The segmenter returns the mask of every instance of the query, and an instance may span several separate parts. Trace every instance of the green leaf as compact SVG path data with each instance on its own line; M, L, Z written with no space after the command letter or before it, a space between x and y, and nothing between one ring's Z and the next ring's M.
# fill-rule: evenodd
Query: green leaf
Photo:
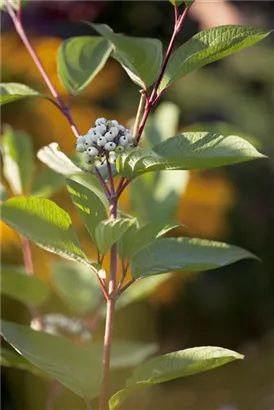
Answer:
M15 198L11 198L1 205L2 215L2 220L8 225L24 236L31 240L41 247L62 257L78 261L92 267L91 263L81 248L71 222L70 216L65 211L50 200L45 198L31 197L19 197Z
M35 366L33 365L22 356L9 349L1 347L0 354L0 362L1 366L18 369L23 370L25 370L33 374L33 375L38 376L46 377L46 374L39 369Z
M162 236L171 230L181 225L180 223L167 221L158 221L149 223L143 227L132 233L131 237L127 238L128 242L128 248L125 255L122 257L126 257L130 260L133 256L135 254L152 242L156 239Z
M115 244L129 228L131 226L135 223L134 219L124 218L118 218L114 220L105 220L100 222L96 228L95 235L95 241L98 249L101 254L105 254L113 244Z
M59 144L54 142L40 149L37 154L38 159L49 167L49 168L58 173L68 177L75 174L84 172L80 168L59 149Z
M1 181L0 183L0 200L1 202L6 200L8 199L8 195L7 191L5 187L2 183Z
M9 126L2 136L3 169L3 173L12 190L15 195L21 195L27 191L29 187L35 169L33 149L31 138L25 133L18 131L13 131Z
M97 178L94 175L82 176L81 175L67 180L67 187L70 194L73 202L76 207L78 212L91 236L93 241L95 242L95 231L97 226L102 220L107 219L107 214L106 209L107 203L107 199L101 186Z
M66 89L73 94L78 93L86 88L98 73L104 66L112 51L112 47L109 41L99 37L83 36L71 38L64 41L58 51L57 61L58 65L58 73L61 81Z
M99 24L87 23L99 33L113 44L114 50L112 55L123 67L131 79L135 83L143 88L147 88L155 82L159 74L162 63L162 43L157 39L130 37L114 33L107 25Z
M225 137L217 133L197 132L190 132L177 135L157 145L151 150L140 148L131 150L121 154L117 160L117 169L119 174L129 179L146 172L164 170L208 169L266 157L257 151L250 143L239 137L233 135Z
M118 253L121 259L123 259L127 258L127 256L131 247L131 243L133 236L134 238L138 231L138 224L137 219L134 219L132 225L127 229L119 240L117 246Z
M239 247L234 246L219 242L194 238L162 238L156 240L133 256L130 264L132 276L136 279L141 277L163 273L173 271L199 271L213 269L228 265L242 259L251 258L257 259L255 255Z
M46 283L37 277L33 276L28 276L23 270L16 267L9 267L3 266L1 272L1 293L13 298L23 303L38 306L42 305L48 298L50 293L49 289Z
M88 346L83 346L77 345L65 338L35 331L28 327L9 322L2 321L1 326L1 331L4 338L21 354L34 365L43 370L77 395L91 399L97 397L100 391L101 377L101 365L103 353L103 346L102 342L94 342ZM111 369L117 369L135 366L155 351L157 347L155 344L122 342L114 342L112 347L111 358Z
M92 312L99 304L102 294L96 278L94 272L91 272L89 268L77 263L53 262L52 267L52 284L57 293L74 312L81 315L85 315Z
M35 196L46 197L50 197L53 193L62 188L65 184L65 180L64 176L58 173L47 167L44 167L40 173L36 177L32 184L31 191L31 195Z
M2 105L15 101L25 98L42 97L48 98L27 86L23 84L17 83L0 83L0 105Z
M174 352L153 358L135 369L132 376L127 380L125 389L118 392L109 400L110 410L116 409L128 396L137 391L147 387L179 378L189 376L216 368L233 361L245 358L240 354L230 350L218 347L206 346L208 347L197 347Z
M154 292L157 288L159 286L164 283L172 277L170 273L160 275L148 277L142 280L138 280L129 287L122 294L118 299L116 303L116 310L122 309L130 304L138 301L144 299Z
M271 31L262 29L258 29L250 27L233 25L227 25L223 26L215 27L200 32L193 37L176 50L171 56L169 61L158 91L165 89L176 80L205 65L221 59L227 56L244 49L262 40L269 35Z

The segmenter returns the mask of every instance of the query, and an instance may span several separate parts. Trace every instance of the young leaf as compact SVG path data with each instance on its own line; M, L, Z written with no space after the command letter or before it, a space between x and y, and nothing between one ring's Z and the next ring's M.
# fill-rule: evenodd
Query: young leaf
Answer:
M66 39L59 49L57 58L58 66L58 74L65 88L72 94L78 93L86 88L98 73L104 66L112 50L112 46L107 40L97 37L83 36Z
M78 314L83 315L90 313L98 306L101 299L101 291L94 273L87 267L76 263L54 262L52 265L52 285L59 295L72 310Z
M36 376L44 377L44 379L47 375L35 366L33 365L22 356L18 354L13 350L1 347L0 354L0 365L4 367L6 367L18 369L27 371L31 373Z
M31 138L27 134L17 131L13 131L10 127L7 128L2 136L3 169L3 173L12 190L15 195L21 195L28 190L35 168L33 150Z
M205 65L221 59L227 56L244 49L262 40L269 35L272 31L243 26L229 25L214 27L200 32L193 37L176 50L171 56L169 61L158 91L165 89L176 80Z
M0 83L0 105L2 105L15 101L25 98L42 97L48 98L38 92L23 84L17 83Z
M173 271L199 271L213 269L228 265L242 259L251 258L257 259L255 255L241 248L224 243L194 238L162 238L156 240L133 256L130 264L132 276L136 279L142 277Z
M75 174L84 172L66 156L59 148L59 144L54 142L40 149L37 154L38 159L49 167L49 168L58 173L68 177Z
M95 235L95 241L98 249L101 254L105 254L113 244L115 244L130 227L135 223L134 219L124 218L118 218L114 220L105 220L100 222L96 228Z
M146 172L164 170L208 169L266 157L257 151L250 143L239 137L233 135L225 137L217 133L197 132L190 132L177 135L155 146L152 151L143 148L133 149L124 153L119 156L116 163L119 174L129 179Z
M101 342L94 342L86 347L74 344L69 339L35 331L28 327L5 321L1 321L1 332L4 338L21 354L34 365L41 369L79 396L92 399L98 396L100 391L101 377L101 365L103 353L103 346ZM156 344L121 342L114 342L112 346L111 359L111 369L117 369L135 366L151 354L154 353L157 348Z
M91 236L92 239L95 243L95 232L96 228L100 221L107 219L106 205L107 199L97 178L92 175L88 175L88 179L81 175L67 180L67 188L71 196L72 201L76 207L78 212Z
M16 267L7 267L3 266L1 272L1 293L13 298L25 304L31 304L36 306L40 306L46 301L49 296L50 292L48 287L46 283L37 277L33 276L29 276L25 274L25 272L21 270Z
M8 1L13 10L18 10L19 4L18 0L0 0L0 10L7 11L6 5L6 1Z
M174 352L153 358L135 369L132 376L128 378L124 389L116 393L109 401L110 410L113 410L120 406L127 397L133 393L144 388L179 378L189 376L216 368L238 359L242 359L245 357L240 354L230 350L218 347L206 346L208 347L197 347Z
M70 216L65 211L50 200L45 198L31 197L16 197L8 200L2 204L1 209L2 213L1 217L4 222L24 236L31 240L41 247L49 251L57 254L65 258L76 260L89 266L93 266L82 250L79 243L71 222Z
M43 169L37 176L33 182L31 188L31 196L49 197L55 192L65 185L65 180L64 176L58 173L47 167L44 167Z
M114 48L112 55L123 67L133 82L145 89L154 83L158 76L162 62L162 44L158 39L128 37L123 35L114 33L107 25L88 23L91 27L112 43Z
M157 222L152 222L137 230L131 238L128 238L129 243L129 247L127 251L125 256L130 260L133 256L135 254L152 242L156 239L162 236L171 230L181 225L180 223L167 221L159 221Z

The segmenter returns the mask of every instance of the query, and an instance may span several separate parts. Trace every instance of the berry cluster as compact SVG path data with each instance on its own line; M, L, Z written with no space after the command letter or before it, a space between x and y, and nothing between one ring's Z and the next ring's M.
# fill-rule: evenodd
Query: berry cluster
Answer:
M104 118L98 118L95 122L95 127L89 129L86 135L77 137L76 150L84 154L83 158L85 163L90 165L95 164L96 166L103 165L107 158L110 163L115 163L118 154L127 149L134 147L133 139L131 131L118 123L118 121L114 120L109 121Z

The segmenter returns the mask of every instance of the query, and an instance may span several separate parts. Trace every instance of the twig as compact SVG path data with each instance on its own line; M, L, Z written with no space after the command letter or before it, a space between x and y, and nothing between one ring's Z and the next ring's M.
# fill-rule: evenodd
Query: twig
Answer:
M141 95L137 112L133 132L133 139L134 141L136 137L138 132L139 124L141 120L141 115L142 117L143 112L146 102L146 95L144 91L145 90L142 90L140 91Z

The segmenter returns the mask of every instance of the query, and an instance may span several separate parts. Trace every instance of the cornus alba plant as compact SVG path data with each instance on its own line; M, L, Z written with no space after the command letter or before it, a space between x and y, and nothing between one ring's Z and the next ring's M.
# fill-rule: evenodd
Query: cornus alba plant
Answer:
M27 276L4 269L5 288L7 293L28 304L33 317L31 328L2 320L2 336L21 355L14 358L11 350L5 352L6 360L11 366L25 368L36 374L46 374L85 399L87 408L116 409L133 393L153 385L211 369L244 357L240 354L220 347L196 347L157 356L157 346L113 341L114 312L135 293L146 294L153 288L153 280L162 280L160 274L171 272L196 271L218 268L245 258L256 257L242 248L222 243L186 237L175 238L162 236L179 225L163 216L157 221L150 222L143 226L141 222L119 210L119 198L130 183L145 173L168 170L179 170L206 169L248 161L264 157L249 143L236 135L222 135L204 130L171 135L148 150L142 138L147 121L166 89L176 81L195 70L263 40L270 33L262 29L232 25L216 27L200 32L181 45L176 43L176 37L182 29L193 2L174 2L174 30L166 52L158 39L130 37L115 33L109 26L89 23L90 30L100 34L70 38L64 41L58 52L57 61L60 80L70 95L76 97L88 86L110 58L115 58L140 90L140 103L137 111L134 128L130 130L116 121L98 118L84 136L80 134L70 112L70 107L56 91L26 34L21 20L20 1L7 0L0 6L10 15L16 30L45 81L51 95L45 96L23 84L13 83L1 84L1 103L5 104L24 98L46 98L62 112L76 137L75 150L79 155L71 160L53 143L38 152L39 159L64 178L71 197L97 251L97 261L90 260L81 247L68 214L48 198L36 195L30 187L30 181L33 170L29 168L30 161L22 161L24 150L17 149L24 139L16 139L14 134L5 137L3 144L4 174L16 196L2 202L2 220L21 235ZM32 265L29 240L41 247L60 256L77 262L78 269L63 268L62 274L54 275L55 284L61 294L76 311L83 313L88 311L95 298L100 317L105 319L105 337L101 343L91 340L87 345L75 344L69 335L56 337L48 333L49 318L41 312L41 283L36 283ZM80 269L85 269L87 281L96 280L102 295L86 294L87 309L77 302L77 289ZM111 371L123 367L134 367L132 374L125 382L124 388L110 397L109 375ZM30 291L28 300L22 290L23 283L25 289L36 288L36 299ZM82 328L68 322L66 329ZM72 285L68 292L67 284L68 275ZM155 357L141 364L153 352ZM60 317L50 323L56 327ZM103 264L109 255L109 267ZM106 304L106 309L102 309L102 299Z

